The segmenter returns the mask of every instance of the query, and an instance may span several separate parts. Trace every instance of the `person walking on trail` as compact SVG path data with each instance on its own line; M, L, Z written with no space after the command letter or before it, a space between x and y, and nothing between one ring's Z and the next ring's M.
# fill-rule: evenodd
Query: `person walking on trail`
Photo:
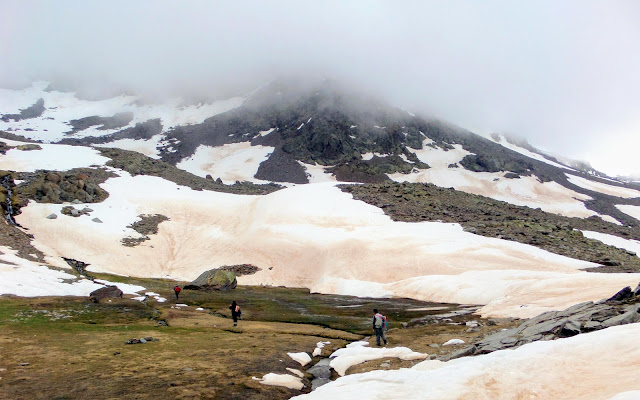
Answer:
M229 309L231 310L231 314L234 322L234 326L237 326L237 323L238 319L241 319L241 311L240 306L236 303L235 299L230 306Z
M373 319L373 327L376 337L377 346L381 346L381 338L386 346L387 343L387 339L385 335L385 332L387 328L387 321L385 316L379 313L378 309L373 309L374 314Z
M174 285L174 291L176 298L177 301L179 297L179 294L181 290L180 286L176 285L175 287Z

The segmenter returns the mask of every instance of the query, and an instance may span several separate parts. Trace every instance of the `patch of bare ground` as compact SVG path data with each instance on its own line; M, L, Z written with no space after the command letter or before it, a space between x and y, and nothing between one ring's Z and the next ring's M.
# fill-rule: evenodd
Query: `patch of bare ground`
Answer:
M174 281L124 277L96 274L97 278L142 285L169 300L157 303L152 297L142 303L128 298L92 303L87 298L71 297L24 298L13 296L0 296L0 399L77 399L96 398L175 399L198 398L233 399L287 399L302 392L279 387L262 385L251 377L261 377L268 373L287 373L286 368L305 369L285 354L289 352L312 352L318 341L331 341L323 350L322 357L326 357L338 348L371 334L371 308L381 308L390 319L389 346L407 346L414 350L444 357L456 348L431 346L458 337L469 343L492 331L510 326L510 321L489 322L480 320L471 314L459 315L448 319L439 315L466 308L449 304L420 302L408 299L362 299L357 297L310 294L306 289L262 287L241 287L225 292L183 291L178 301L172 293ZM377 368L400 368L413 364L393 359L384 365L384 358L351 368L349 374ZM234 327L227 307L231 300L236 298L243 307L243 319ZM128 339L150 337L159 340L140 344L124 344ZM465 323L476 319L480 326L471 333ZM303 380L306 386L303 392L310 390L309 374Z

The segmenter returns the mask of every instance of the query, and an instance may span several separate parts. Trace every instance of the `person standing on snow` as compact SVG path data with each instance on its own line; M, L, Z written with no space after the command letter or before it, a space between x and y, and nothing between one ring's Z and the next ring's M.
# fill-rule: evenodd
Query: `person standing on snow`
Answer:
M373 309L374 314L373 319L373 327L376 337L377 346L381 346L381 338L386 346L387 340L385 335L385 331L387 327L387 322L385 316L379 313L378 309Z
M237 326L237 323L238 319L241 319L241 311L239 306L236 302L235 299L229 307L231 311L232 317L234 322L234 326Z
M179 294L181 290L180 286L176 285L175 287L174 285L174 291L176 298L177 301L179 297Z

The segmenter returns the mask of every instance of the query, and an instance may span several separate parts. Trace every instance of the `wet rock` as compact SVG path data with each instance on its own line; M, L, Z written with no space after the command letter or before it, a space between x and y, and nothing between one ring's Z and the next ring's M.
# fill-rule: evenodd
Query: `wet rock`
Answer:
M326 379L330 379L331 375L331 368L329 364L330 360L328 359L324 359L305 371L312 375L316 378Z
M316 378L311 381L311 390L313 391L315 390L319 387L328 383L332 381L331 380L327 378Z

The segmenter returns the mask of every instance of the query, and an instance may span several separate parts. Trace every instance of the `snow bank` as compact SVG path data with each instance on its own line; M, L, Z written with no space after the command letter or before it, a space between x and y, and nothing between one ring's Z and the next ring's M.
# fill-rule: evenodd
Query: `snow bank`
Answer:
M125 150L136 151L154 159L160 159L158 152L158 148L162 144L160 143L164 136L162 135L156 135L149 139L122 139L102 144L97 144L93 146L97 147L116 148Z
M87 147L47 144L38 144L42 150L33 150L25 151L15 148L7 151L5 155L0 155L0 169L9 170L20 172L33 172L39 169L56 170L64 171L69 169L87 167L94 165L102 166L111 159L101 156L97 150ZM4 139L0 140L12 146L24 145L28 143Z
M300 352L296 353L287 353L287 355L295 361L299 363L303 366L307 365L312 360L308 353L304 352Z
M565 174L568 180L572 183L583 188L613 196L624 198L631 198L640 197L640 191L628 188L620 187L586 179L575 175Z
M330 167L326 166L322 166L317 164L313 165L304 163L300 161L297 162L304 167L308 178L310 183L335 182L337 181L335 177L331 174L326 172L326 169Z
M513 350L500 351L485 355L462 358L442 363L431 361L425 361L411 368L391 371L375 371L342 377L308 394L295 397L295 399L328 399L339 400L368 398L437 399L530 399L627 399L638 392L640 387L635 366L640 365L640 348L637 344L637 338L640 333L640 324L628 324L560 340L535 342Z
M325 346L326 344L330 344L329 340L325 342L318 342L317 345L312 354L313 357L320 356L322 352L322 350Z
M466 343L463 340L459 339L451 339L444 343L443 342L443 346L458 345Z
M559 168L570 170L574 170L574 169L565 165L549 160L542 155L508 142L504 135L499 134L497 140L492 135L488 138L504 147L538 161L540 161Z
M280 374L270 373L263 376L263 378L253 378L254 380L258 380L261 384L286 387L291 389L300 390L305 387L300 377L295 376L287 374Z
M87 279L79 279L74 275L61 271L52 269L17 256L15 251L7 247L0 246L0 294L11 294L26 297L49 296L87 296L93 291L107 285L115 285L110 282L97 280L93 282ZM126 294L138 294L144 287L133 285L118 283L116 285Z
M591 231L581 231L585 237L592 239L598 240L608 245L613 246L633 252L640 257L640 241L635 240L631 239L626 239L618 237L618 236Z
M640 206L626 205L616 205L616 209L617 208L624 213L640 221Z
M364 362L382 358L399 358L403 360L421 360L427 358L428 354L415 352L410 349L405 347L383 348L372 348L365 346L357 346L355 347L348 347L339 349L330 355L330 367L334 369L340 376L344 376L346 372L350 367Z
M275 148L266 146L253 146L248 142L241 142L215 147L200 145L192 156L185 159L176 165L179 168L187 171L199 176L204 177L208 174L215 179L219 177L224 183L231 184L237 181L249 181L257 183L266 183L253 177L255 176L261 163L267 160Z

